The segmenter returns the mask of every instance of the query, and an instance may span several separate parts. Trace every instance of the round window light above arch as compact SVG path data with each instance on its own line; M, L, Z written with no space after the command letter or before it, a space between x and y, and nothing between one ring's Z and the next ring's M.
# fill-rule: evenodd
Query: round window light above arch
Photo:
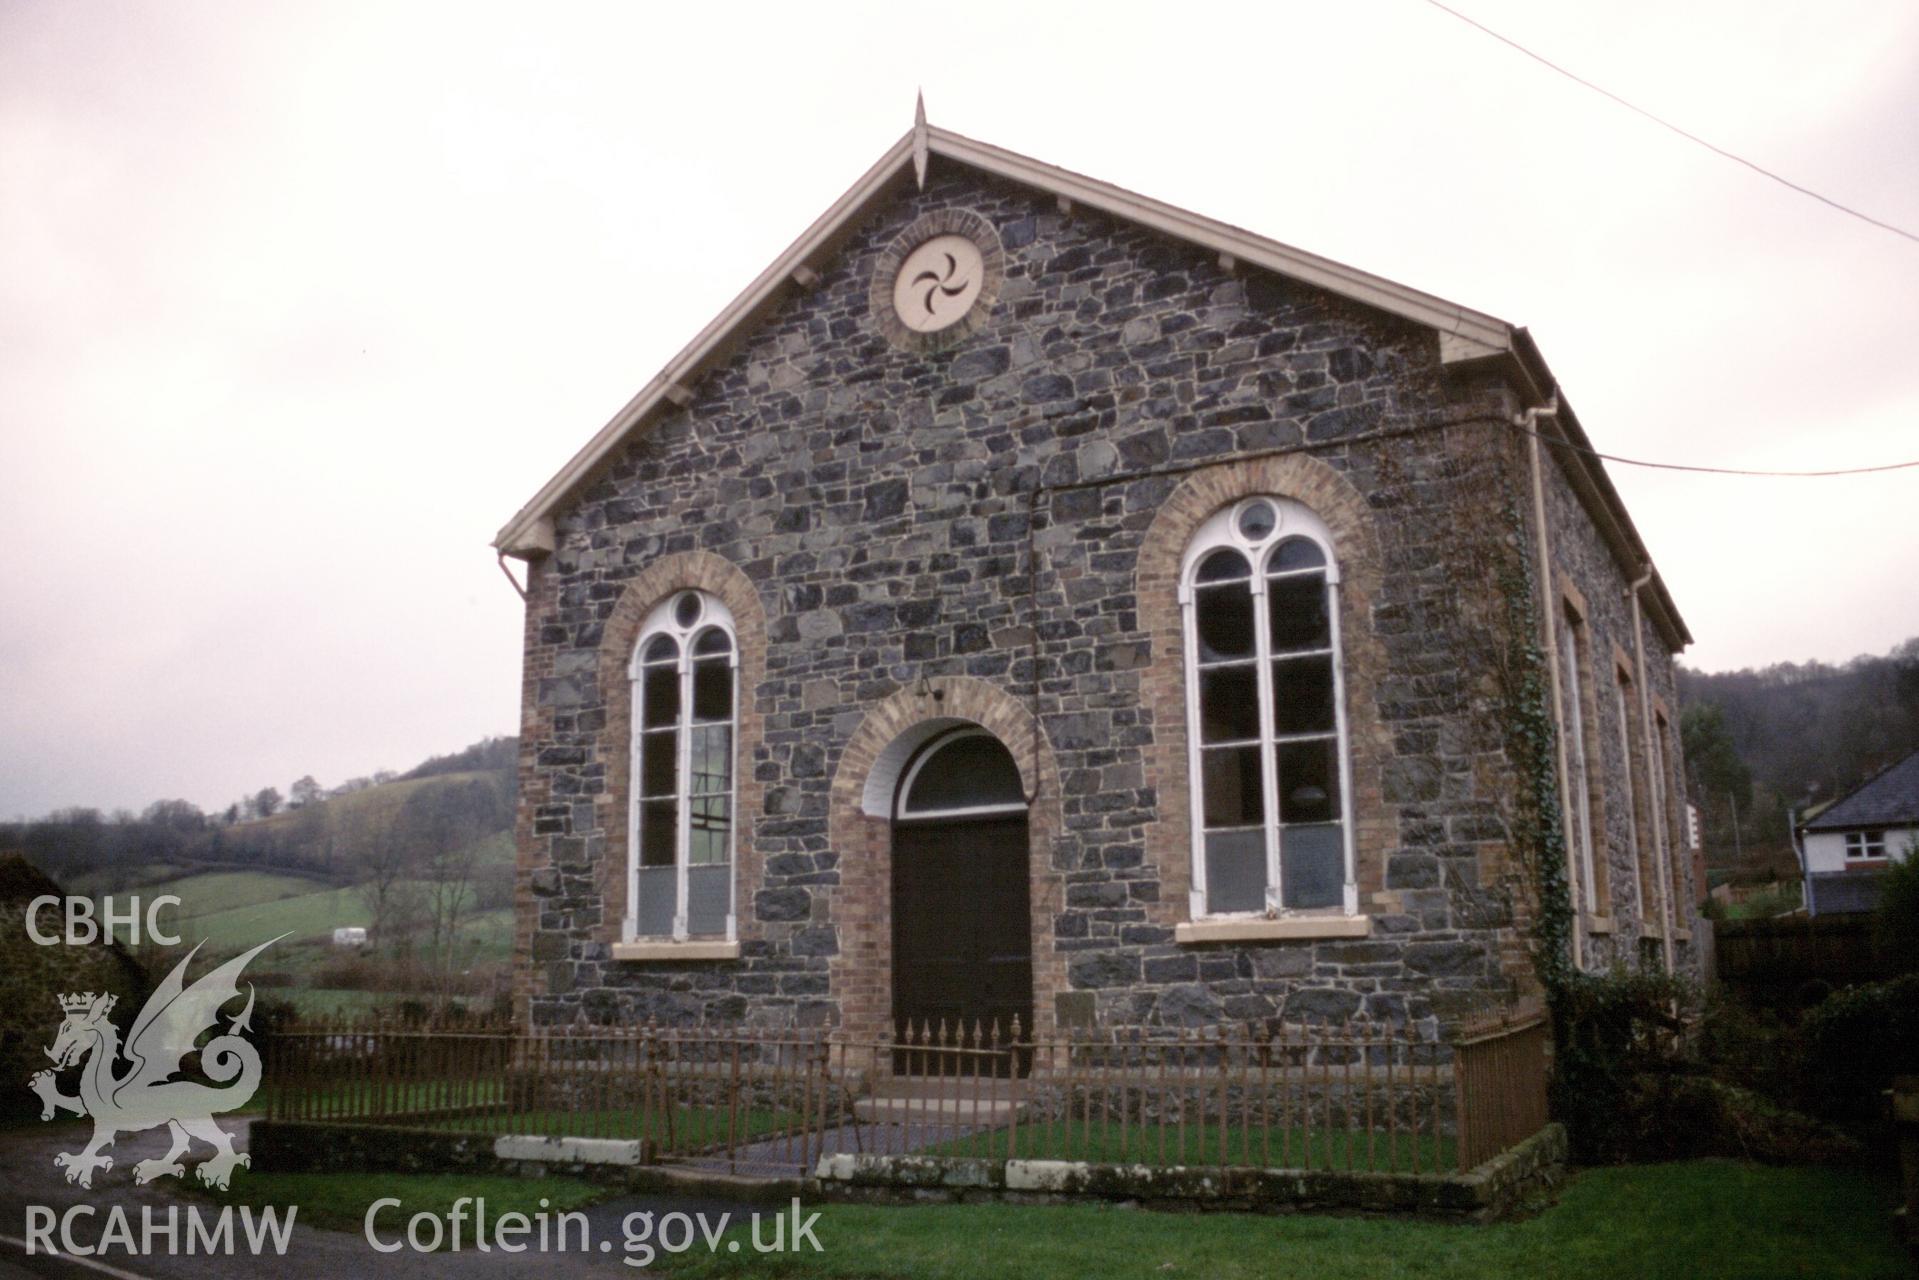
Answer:
M978 817L1023 812L1027 806L1018 767L1005 745L983 728L972 726L951 730L928 743L913 759L898 789L896 817L901 820Z
M691 646L697 657L734 651L730 636L737 628L731 612L719 598L700 591L688 589L674 592L651 609L642 621L635 647L628 662L628 676L637 677L643 665L677 660L682 648Z
M1324 566L1329 582L1339 583L1340 577L1331 530L1315 512L1298 501L1280 497L1256 496L1225 506L1199 525L1188 543L1181 562L1181 582L1189 585L1245 577L1249 572L1276 575Z
M900 733L878 753L861 790L860 811L869 818L926 817L942 813L958 817L958 810L950 808L912 808L902 816L899 805L917 793L932 799L939 795L938 768L929 776L926 766L949 747L961 753L949 758L948 763L959 765L986 755L977 745L961 745L961 738L976 737L998 748L1008 773L989 763L994 776L984 784L981 802L996 812L1012 812L1026 807L1023 781L1011 754L995 735L974 721L945 715L918 722Z

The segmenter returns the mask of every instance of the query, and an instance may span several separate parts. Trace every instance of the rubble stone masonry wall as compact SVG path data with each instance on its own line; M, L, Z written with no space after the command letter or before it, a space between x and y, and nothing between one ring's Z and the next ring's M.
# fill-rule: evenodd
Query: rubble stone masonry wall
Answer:
M882 1029L888 1020L887 823L859 806L883 742L923 717L976 719L999 735L1038 794L1031 810L1036 1006L1040 1029L1363 1015L1438 1023L1528 984L1523 941L1501 887L1512 875L1499 817L1516 784L1485 723L1484 658L1460 647L1462 599L1477 590L1448 559L1449 535L1494 496L1487 478L1526 482L1505 420L1517 406L1497 374L1443 369L1434 333L1142 230L937 163L930 180L861 227L810 291L796 287L675 412L635 434L557 513L557 550L531 567L526 626L519 831L518 997L535 1021L701 1020ZM1363 937L1184 945L1190 851L1177 560L1190 529L1228 500L1257 491L1300 499L1337 537ZM629 654L644 612L685 585L721 595L740 624L738 959L672 963L613 960L625 898ZM971 211L997 231L1003 277L982 325L947 350L914 352L886 335L871 302L874 265L913 220L945 208ZM1590 605L1599 645L1624 647L1623 579L1556 471L1549 514L1556 556ZM1674 708L1669 658L1647 633L1654 690Z

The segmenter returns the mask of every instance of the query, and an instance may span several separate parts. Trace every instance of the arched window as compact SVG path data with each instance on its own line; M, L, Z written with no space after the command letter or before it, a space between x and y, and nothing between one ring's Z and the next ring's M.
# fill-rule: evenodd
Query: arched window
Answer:
M1219 511L1198 529L1183 558L1180 597L1184 616L1193 836L1193 917L1317 910L1357 911L1337 596L1339 577L1330 533L1310 509L1290 500L1255 496Z
M960 728L940 735L920 751L905 772L898 789L895 817L900 820L984 817L1023 812L1028 808L1018 768L1004 744L983 728Z
M643 623L629 669L632 685L631 798L628 832L629 862L625 938L733 937L736 929L733 890L736 693L738 656L733 619L723 603L707 593L689 590L677 593L656 607Z

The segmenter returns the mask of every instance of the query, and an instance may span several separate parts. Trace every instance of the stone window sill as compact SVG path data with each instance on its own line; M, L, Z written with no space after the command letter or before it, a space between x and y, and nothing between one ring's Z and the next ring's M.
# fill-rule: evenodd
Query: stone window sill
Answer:
M612 959L616 961L657 962L735 960L741 955L738 941L714 940L640 940L614 943L612 947Z
M1587 914L1584 918L1588 932L1595 934L1609 934L1615 932L1615 925L1613 919L1610 915L1601 915Z
M1330 938L1354 938L1370 936L1371 918L1364 915L1288 917L1273 919L1227 919L1178 923L1175 930L1175 943L1186 945L1231 942L1251 942Z

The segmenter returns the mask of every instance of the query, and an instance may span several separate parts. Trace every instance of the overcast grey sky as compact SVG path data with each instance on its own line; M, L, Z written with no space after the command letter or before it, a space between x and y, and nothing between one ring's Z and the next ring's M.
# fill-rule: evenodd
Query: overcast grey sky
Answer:
M0 509L13 533L0 584L0 816L182 796L209 807L310 772L327 784L516 729L521 605L486 546L494 532L623 402L908 127L917 86L935 123L1229 221L1531 327L1600 449L1632 456L1755 468L1825 468L1919 457L1919 246L1846 218L1670 135L1422 3L821 5L129 4L13 1L0 6ZM1689 129L1881 218L1919 228L1919 7L1906 0L1807 3L1457 0L1473 16ZM1612 469L1699 642L1685 660L1708 669L1879 652L1919 630L1919 472L1845 480L1758 481Z

